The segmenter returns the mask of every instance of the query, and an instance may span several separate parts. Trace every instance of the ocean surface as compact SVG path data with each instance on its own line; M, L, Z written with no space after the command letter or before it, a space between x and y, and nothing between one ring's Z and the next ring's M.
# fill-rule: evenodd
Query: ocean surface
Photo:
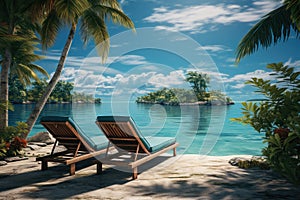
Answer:
M134 102L110 101L104 102L101 104L47 104L42 112L40 116L71 116L85 132L92 137L102 133L95 123L96 116L101 115L129 115L133 118L141 132L146 136L168 136L175 137L180 144L177 150L179 154L190 154L213 155L219 156L228 155L242 155L246 154L255 155L261 155L261 150L265 145L262 138L264 135L255 131L252 127L230 121L230 118L241 116L241 104L237 104L228 106L167 106L147 104L138 104ZM9 125L14 125L16 121L25 121L34 107L30 104L24 105L14 105L15 111L9 113ZM40 123L39 125L39 118L29 136L36 134L37 132L46 131Z

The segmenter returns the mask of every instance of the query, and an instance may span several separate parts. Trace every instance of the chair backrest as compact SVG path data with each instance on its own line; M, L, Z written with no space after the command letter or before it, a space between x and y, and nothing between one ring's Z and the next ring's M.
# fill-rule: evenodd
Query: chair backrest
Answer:
M94 147L93 141L90 140L79 127L70 117L54 116L45 116L43 117L42 117L40 122L49 132L58 142L60 144L66 147L68 150L73 151L77 148L79 143L83 143L80 146L79 151L87 151L91 152L95 150Z
M149 150L150 146L150 145L140 132L131 117L127 116L98 116L96 122L96 123L100 128L109 140L117 147L129 152L136 152L139 145L139 149L138 153L145 153L150 154Z

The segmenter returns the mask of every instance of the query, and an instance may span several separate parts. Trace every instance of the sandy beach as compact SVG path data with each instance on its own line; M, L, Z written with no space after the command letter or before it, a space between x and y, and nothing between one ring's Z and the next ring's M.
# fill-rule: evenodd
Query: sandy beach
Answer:
M77 170L75 176L69 176L68 167L61 164L50 164L49 170L43 171L40 170L40 163L35 161L36 152L31 154L26 160L14 162L10 162L6 165L0 167L0 199L171 199L278 199L297 199L300 195L299 187L294 186L270 170L250 169L241 169L228 163L230 159L237 156L212 156L188 155L178 155L174 157L167 155L158 158L146 165L139 175L137 180L132 180L131 174L127 172L121 171L112 166L104 165L102 174L96 174L96 165L86 167L87 162L83 162L77 165ZM45 147L41 150L47 151L50 149ZM252 156L238 156L248 158Z

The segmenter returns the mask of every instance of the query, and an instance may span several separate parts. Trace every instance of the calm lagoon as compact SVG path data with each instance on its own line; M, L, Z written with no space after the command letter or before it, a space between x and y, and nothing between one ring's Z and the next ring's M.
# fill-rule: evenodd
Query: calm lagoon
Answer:
M115 102L105 101L101 104L47 104L42 112L40 116L52 115L63 116L69 116L73 118L85 132L91 136L102 134L100 130L95 123L96 116L101 115L130 115L134 120L144 135L149 136L169 136L176 137L180 145L178 149L178 153L222 156L223 155L240 155L244 154L255 155L261 155L261 150L264 146L262 139L263 135L256 132L252 127L243 125L235 122L231 122L230 118L241 116L241 104L237 104L228 106L166 106L146 104L138 104L134 102ZM13 125L17 121L25 121L34 107L30 104L14 105L15 111L9 113L9 125ZM38 120L30 134L30 136L42 131L46 131Z

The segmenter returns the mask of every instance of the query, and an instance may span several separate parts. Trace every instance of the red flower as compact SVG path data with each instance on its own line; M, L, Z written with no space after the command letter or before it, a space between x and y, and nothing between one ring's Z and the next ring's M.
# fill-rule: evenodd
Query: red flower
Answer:
M281 127L277 128L274 130L274 134L278 134L280 138L284 140L285 139L287 138L290 131L288 128L284 128Z
M10 143L8 142L5 143L5 148L8 150L10 147Z
M16 136L12 142L11 141L11 146L14 146L15 149L21 150L23 148L27 146L27 142L26 140Z

